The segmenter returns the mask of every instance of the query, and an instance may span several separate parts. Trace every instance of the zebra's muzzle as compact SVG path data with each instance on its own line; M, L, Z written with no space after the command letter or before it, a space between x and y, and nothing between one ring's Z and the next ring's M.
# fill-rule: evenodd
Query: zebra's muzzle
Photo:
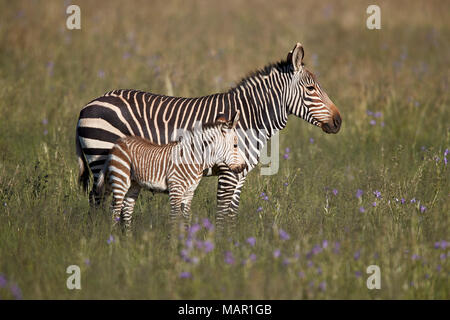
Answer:
M335 134L339 132L341 126L342 120L339 114L336 114L330 122L324 123L322 125L322 130L326 133L331 133Z

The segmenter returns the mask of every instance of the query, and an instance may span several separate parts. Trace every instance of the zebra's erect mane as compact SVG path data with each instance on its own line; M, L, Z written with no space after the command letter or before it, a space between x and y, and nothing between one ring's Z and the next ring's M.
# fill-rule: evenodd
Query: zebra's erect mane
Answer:
M291 68L291 62L290 62L286 60L282 60L274 63L271 63L267 65L261 69L251 72L245 77L240 80L235 86L231 88L228 92L231 92L240 87L246 84L249 80L249 79L256 78L261 78L267 76L269 76L272 70L276 69L277 71L281 73L285 73L290 72Z

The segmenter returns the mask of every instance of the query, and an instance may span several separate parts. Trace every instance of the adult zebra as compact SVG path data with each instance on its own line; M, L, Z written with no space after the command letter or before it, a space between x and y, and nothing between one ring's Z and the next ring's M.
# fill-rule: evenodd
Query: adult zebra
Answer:
M95 184L109 152L118 138L128 135L144 137L160 145L176 139L177 130L191 128L200 123L213 122L220 113L229 119L239 110L241 119L237 127L240 147L245 152L244 156L248 169L239 174L233 173L226 165L218 165L204 175L218 175L217 206L216 226L221 231L227 219L227 225L234 226L242 187L249 171L256 166L260 153L268 139L286 126L288 116L293 114L321 128L325 133L337 133L341 125L341 117L336 107L321 88L315 77L303 64L304 50L301 44L297 43L289 53L286 60L269 65L245 78L235 87L226 92L195 98L172 97L133 90L114 90L90 102L81 110L76 132L76 143L80 177L78 178L86 191L88 187L89 175L88 166L93 174ZM95 203L98 196L94 189L90 193L90 203Z

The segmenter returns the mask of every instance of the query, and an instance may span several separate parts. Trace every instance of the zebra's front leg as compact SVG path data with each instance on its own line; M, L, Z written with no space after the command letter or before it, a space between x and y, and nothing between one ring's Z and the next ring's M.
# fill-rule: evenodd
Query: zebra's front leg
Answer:
M138 184L133 182L127 193L125 197L123 206L121 214L121 221L124 232L128 232L130 228L131 224L132 215L133 213L135 204L140 192L141 188Z
M218 236L222 236L226 228L228 229L230 235L234 235L236 226L237 215L238 211L242 187L247 177L241 173L239 174L234 173L225 166L219 173L217 197L217 202L218 210L216 218L216 227Z

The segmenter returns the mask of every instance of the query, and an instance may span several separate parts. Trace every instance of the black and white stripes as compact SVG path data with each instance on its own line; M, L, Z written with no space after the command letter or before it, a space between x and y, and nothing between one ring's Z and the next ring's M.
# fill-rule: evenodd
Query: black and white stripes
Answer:
M261 151L269 138L285 127L289 115L293 114L321 128L325 133L338 133L341 123L341 117L337 109L322 89L312 73L307 70L303 64L303 47L297 43L285 61L269 65L243 79L238 85L227 92L196 98L171 97L133 90L114 90L92 101L81 110L77 127L77 151L80 169L80 180L86 188L89 180L88 166L96 180L110 150L118 138L125 136L139 136L159 144L175 140L179 130L192 128L201 123L213 122L220 114L230 119L238 110L242 114L237 129L239 144L248 168L242 174L236 174L224 165L218 165L205 174L219 175L217 200L218 208L217 222L219 230L223 220L228 219L234 221L239 203L241 189L244 183L247 173L256 166ZM91 192L91 200L95 203L96 196L95 192Z
M225 163L229 169L236 173L242 172L245 167L244 160L238 151L237 137L235 128L239 117L239 111L231 122L221 117L213 124L209 124L184 132L180 142L175 142L159 145L137 136L129 136L119 139L114 145L109 154L106 162L99 175L96 188L97 193L101 195L107 184L105 196L112 192L113 196L113 203L112 208L114 221L123 221L126 228L129 226L135 202L142 187L157 192L168 192L171 205L170 223L175 227L177 218L183 216L186 227L190 221L189 209L194 192L198 185L205 169L210 168L219 163Z

